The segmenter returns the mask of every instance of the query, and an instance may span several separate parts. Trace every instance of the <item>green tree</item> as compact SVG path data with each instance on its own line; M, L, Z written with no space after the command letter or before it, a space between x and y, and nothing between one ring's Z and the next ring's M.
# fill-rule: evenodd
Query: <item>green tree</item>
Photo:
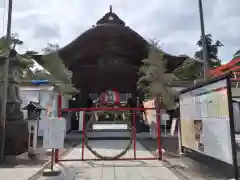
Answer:
M220 66L221 66L221 61L218 56L218 49L223 46L223 44L222 42L218 40L214 42L213 42L211 34L207 34L205 37L206 39L207 49L207 53L209 66L210 68L214 68ZM200 47L200 50L195 53L195 58L200 59L198 60L203 60L203 44L201 39L197 42L197 46Z
M26 73L24 79L25 80L44 80L49 79L51 78L51 74L46 71L47 70L41 69L35 69L34 71L29 69Z
M160 40L156 39L156 38L152 39L151 39L148 41L150 45L155 47L159 49L159 52L163 52L161 50Z
M26 51L25 53L21 54L19 54L20 62L20 76L23 78L25 78L25 74L30 71L32 71L31 69L33 68L35 64L33 59L32 56L32 55L37 54L38 54L37 52L33 51Z
M72 73L73 72L69 71L58 54L59 45L58 44L54 44L48 43L46 47L41 50L44 52L44 55L40 56L35 56L36 61L50 73L51 73L52 77L55 77L53 78L66 83L67 83L71 81Z
M46 47L42 49L44 53L50 53L58 50L60 47L57 43L53 44L52 43L48 43Z
M194 80L198 78L202 77L203 68L202 63L197 61L196 59L188 57L190 58L186 59L182 65L173 71L173 74L181 80Z
M56 81L55 80L52 76L51 73L50 73L44 69L38 69L38 68L33 71L29 69L28 70L26 73L25 78L25 79L30 80L43 80L47 79L52 81ZM43 52L47 54L57 51L59 49L59 45L58 44L54 44L48 43L46 47L42 49ZM38 54L33 53L29 55L32 57L35 55L39 56L38 55ZM40 65L45 65L45 67L43 68L45 68L49 67L49 63L48 65L42 64ZM55 64L55 68L57 65L58 64ZM38 62L39 64L39 61Z
M186 59L182 65L173 71L173 74L180 80L194 80L200 77L201 77L202 73L202 63L197 61L196 59L190 57ZM160 41L155 39L151 39L150 41L149 39L149 43L154 46L157 47L160 54L163 53L163 54L165 53L161 50ZM186 57L188 56L186 55L182 55ZM147 94L147 97L149 97L149 94ZM164 58L163 61L165 61Z
M11 37L10 42L7 41L5 36L1 37L0 40L0 56L4 56L6 57L8 56L10 51L15 50L16 46L20 46L23 45L23 40L22 42L19 38L19 36L17 33L13 33ZM38 53L34 51L25 51L27 52L20 54L21 53L17 53L18 59L19 57L20 65L20 75L23 79L25 73L31 68L34 66L34 62L31 55L36 54Z
M166 72L164 60L164 55L161 51L156 45L157 44L151 44L149 50L149 54L147 59L142 60L143 64L139 70L140 77L137 84L138 84L138 89L150 94L152 97L156 97L157 99L156 100L161 102L162 103L168 108L172 108L175 104L175 99L177 95L177 94L170 86L171 81L176 80L178 79L172 74L166 73L164 72Z
M1 37L0 40L0 56L3 56L1 57L6 56L4 57L8 56L9 52L10 48L9 50L9 42L6 42L8 41L4 38L6 37Z
M240 50L239 50L235 52L233 56L233 59L238 58L240 58Z

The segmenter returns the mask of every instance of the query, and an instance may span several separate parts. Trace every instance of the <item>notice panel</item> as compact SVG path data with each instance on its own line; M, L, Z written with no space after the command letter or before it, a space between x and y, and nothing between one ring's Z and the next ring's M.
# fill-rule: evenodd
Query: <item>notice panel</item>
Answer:
M230 123L228 102L227 87L227 81L228 80L224 79L219 81L184 93L180 95L180 112L181 124L182 146L199 152L206 155L213 157L217 159L231 164L233 163L232 154Z
M44 131L43 144L43 148L52 149L56 149L63 148L64 146L64 142L66 126L66 123L64 118L49 118L51 117L47 118L41 121L44 121Z

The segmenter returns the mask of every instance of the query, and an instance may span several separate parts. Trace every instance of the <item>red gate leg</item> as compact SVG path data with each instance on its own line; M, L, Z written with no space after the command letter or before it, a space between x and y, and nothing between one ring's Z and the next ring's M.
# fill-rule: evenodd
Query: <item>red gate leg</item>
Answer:
M133 114L133 141L134 145L133 143L134 153L134 158L136 161L136 115L134 111Z
M85 111L83 111L83 115L82 128L83 126L82 131L82 160L84 160L84 155L85 141L85 123L86 125L85 120Z
M157 108L156 106L156 114L157 130L157 139L158 155L158 159L161 160L162 160L162 156L161 141L161 122L160 124L161 120L160 109L159 104Z

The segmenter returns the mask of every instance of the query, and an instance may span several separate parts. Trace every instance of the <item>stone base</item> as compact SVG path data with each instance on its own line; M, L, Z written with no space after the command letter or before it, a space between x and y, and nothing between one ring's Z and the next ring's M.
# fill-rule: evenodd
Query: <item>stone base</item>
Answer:
M6 122L6 126L5 145L5 154L8 155L18 155L20 154L28 151L28 125L27 121L19 120L17 121L8 121Z
M59 170L54 169L53 171L49 170L45 170L42 172L42 176L47 177L59 176L61 173L61 171Z

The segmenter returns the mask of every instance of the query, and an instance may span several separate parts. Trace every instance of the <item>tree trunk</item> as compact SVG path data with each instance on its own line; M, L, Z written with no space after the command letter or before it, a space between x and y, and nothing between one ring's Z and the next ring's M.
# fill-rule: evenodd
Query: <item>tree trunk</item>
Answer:
M158 157L160 161L162 158L162 154L161 139L161 116L160 112L161 114L160 107L160 95L157 95L155 100L156 116L157 132L157 139L158 153Z

